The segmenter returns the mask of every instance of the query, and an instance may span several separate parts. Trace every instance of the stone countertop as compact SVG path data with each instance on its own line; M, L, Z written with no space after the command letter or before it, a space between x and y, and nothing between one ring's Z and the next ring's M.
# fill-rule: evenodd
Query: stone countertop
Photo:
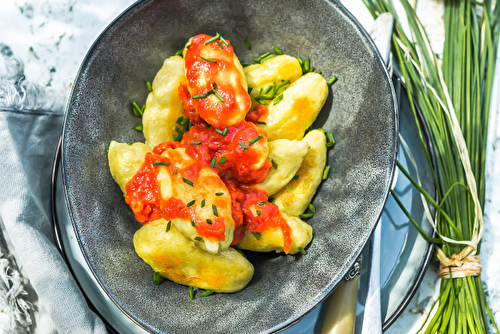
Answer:
M13 54L21 58L25 64L25 70L30 80L45 87L47 93L64 102L70 90L79 65L92 43L102 30L120 13L135 1L128 0L117 0L109 1L85 0L2 0L0 15L0 52L5 55ZM482 278L487 288L490 300L490 306L497 322L500 323L500 285L496 284L496 280L500 275L500 261L494 260L500 253L500 194L500 60L497 67L493 97L489 132L486 175L486 202L484 216L485 227L481 253L483 268ZM430 267L420 288L403 314L388 331L388 333L415 333L421 325L424 318L438 294L437 264L433 263ZM444 40L442 0L422 0L418 2L417 13L428 31L435 50L441 50ZM373 21L361 0L344 0L344 4L368 31ZM4 69L0 67L0 77Z

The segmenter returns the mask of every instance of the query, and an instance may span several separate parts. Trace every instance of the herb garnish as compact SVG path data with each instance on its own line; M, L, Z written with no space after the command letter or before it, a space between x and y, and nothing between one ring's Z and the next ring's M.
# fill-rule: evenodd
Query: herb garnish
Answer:
M192 186L194 186L192 181L189 180L183 177L182 179L183 181L184 182L189 185Z
M264 137L262 136L260 136L260 135L256 137L249 141L248 145L250 146L262 138Z

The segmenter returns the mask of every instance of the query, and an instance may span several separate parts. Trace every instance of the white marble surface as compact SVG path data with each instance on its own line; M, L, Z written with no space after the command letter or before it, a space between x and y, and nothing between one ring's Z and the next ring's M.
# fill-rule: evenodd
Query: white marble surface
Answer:
M0 0L0 52L10 52L24 60L28 79L46 87L46 91L61 99L66 99L73 82L77 69L87 50L98 35L118 14L135 1L128 0L100 1L94 0ZM500 323L500 286L495 282L500 273L500 261L495 260L500 254L500 213L500 83L500 70L497 68L490 124L487 163L487 199L485 213L485 230L482 249L483 272L482 277L489 291L491 308L497 322ZM421 325L423 319L437 295L438 282L435 263L427 273L422 285L403 315L390 329L389 333L414 333ZM442 2L437 0L420 0L417 11L423 23L430 33L432 44L436 51L441 50L444 39L442 19ZM373 20L360 0L345 0L344 4L368 30ZM0 64L0 76L3 70Z

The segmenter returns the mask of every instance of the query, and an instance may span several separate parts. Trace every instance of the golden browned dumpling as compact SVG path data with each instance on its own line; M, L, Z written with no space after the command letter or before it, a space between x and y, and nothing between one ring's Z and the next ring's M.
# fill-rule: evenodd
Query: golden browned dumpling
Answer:
M297 171L298 179L293 179L282 189L274 195L275 199L274 203L279 207L280 211L297 216L303 213L308 206L318 187L321 182L324 168L326 163L326 138L323 132L316 130L312 130L302 139L309 143L309 149L305 158L299 170Z
M115 181L116 181L125 195L125 187L127 183L137 172L141 167L145 159L145 155L149 150L144 143L135 143L131 145L124 143L119 143L115 141L111 141L108 152L108 161L111 174Z
M223 250L216 254L211 254L198 248L195 243L187 238L177 230L172 223L170 229L166 231L168 223L163 218L143 225L134 235L134 246L137 253L142 259L152 267L155 272L159 272L164 277L180 284L217 292L235 292L244 288L252 278L254 269L251 263L234 249L230 248Z
M257 188L267 191L269 197L274 194L289 183L299 169L307 153L309 146L308 142L304 140L300 141L292 141L284 139L280 139L268 143L269 153L267 159L269 161L274 161L274 165L277 168L273 168L264 181L256 185Z
M255 92L260 88L275 82L278 84L282 81L290 80L288 81L293 82L302 77L302 69L297 59L288 55L280 55L267 60L261 64L255 64L245 67L244 70L249 88L254 88Z
M246 231L243 240L238 244L242 249L260 252L271 252L269 251L283 252L284 239L282 230L278 227L274 227L260 233L260 237L258 240L252 232ZM288 254L295 254L299 251L299 247L305 248L308 245L312 238L312 227L297 217L283 213L282 216L286 221L291 230L291 235L292 243Z
M148 96L143 117L143 131L147 147L151 150L157 145L166 141L173 140L174 134L176 134L175 127L183 127L176 123L177 119L183 115L183 105L178 93L178 88L180 84L185 84L186 80L184 74L184 60L179 56L174 56L165 60L163 66L156 75L152 85L152 91Z
M187 175L185 171L195 167L196 161L187 155L184 148L166 149L161 155L170 159L171 165L167 167L159 166L158 180L160 185L162 199L174 198L188 205L194 216L189 219L172 218L172 222L181 233L195 242L204 250L214 254L223 249L227 249L231 244L235 227L231 207L231 197L227 188L217 174L207 167L202 167L199 171L198 177L195 179ZM218 240L211 235L210 231L218 227L223 229L224 240ZM203 231L208 232L203 235Z
M320 74L314 73L307 73L288 87L283 93L283 99L275 105L274 102L269 103L269 112L264 124L258 126L268 133L268 141L272 141L278 139L301 140L306 130L311 126L325 102L328 94L328 87L326 81Z

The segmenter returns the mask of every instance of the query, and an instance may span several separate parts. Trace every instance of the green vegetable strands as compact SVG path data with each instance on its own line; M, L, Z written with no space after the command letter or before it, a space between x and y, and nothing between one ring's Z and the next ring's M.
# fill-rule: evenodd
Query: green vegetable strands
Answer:
M427 204L436 209L437 217L435 228L438 234L438 239L423 235L425 239L437 243L437 255L441 263L441 277L440 296L424 325L419 332L430 333L489 333L488 318L499 333L486 298L480 276L479 252L482 235L482 212L484 208L485 188L485 164L489 111L500 31L500 4L493 5L491 0L479 2L472 0L445 0L445 42L441 64L432 48L425 31L408 0L402 0L411 32L411 38L407 37L396 19L392 41L392 51L404 79L420 136L438 191L438 204L421 188L417 182L409 177L410 181L427 198ZM418 104L429 130L436 157L437 168L434 170L424 142L413 101ZM362 0L374 17L388 10L397 19L396 13L390 1L380 0ZM412 222L417 226L404 207L402 208ZM409 176L399 163L400 171ZM397 195L392 193L398 203Z

